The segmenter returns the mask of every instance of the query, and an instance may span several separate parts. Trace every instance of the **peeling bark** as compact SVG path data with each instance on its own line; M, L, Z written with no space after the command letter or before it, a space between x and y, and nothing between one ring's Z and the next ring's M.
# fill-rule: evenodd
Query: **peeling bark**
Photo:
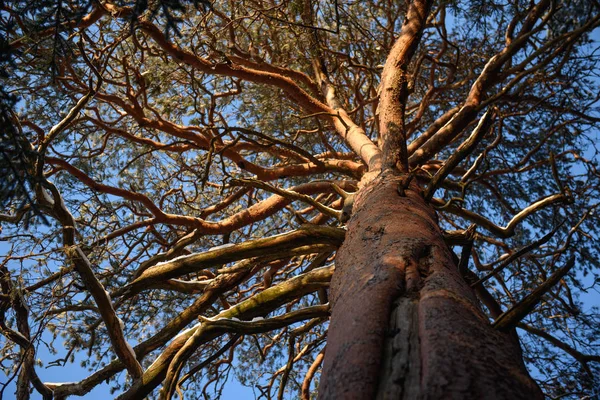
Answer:
M389 337L385 342L383 351L380 380L376 399L416 399L420 390L419 384L421 367L418 321L418 301L407 297L402 297L394 304L391 314L389 330Z

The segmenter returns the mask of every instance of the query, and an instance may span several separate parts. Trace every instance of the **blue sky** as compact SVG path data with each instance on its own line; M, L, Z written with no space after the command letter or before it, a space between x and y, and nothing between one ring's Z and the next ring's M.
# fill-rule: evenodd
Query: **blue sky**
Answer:
M37 357L42 360L46 364L36 370L44 382L71 382L78 381L88 376L91 373L85 369L80 367L80 363L86 355L82 353L75 354L75 363L68 363L63 367L48 367L47 362L53 360L63 357L65 354L65 350L58 347L61 343L58 339L55 344L60 353L55 355L49 353L45 346L39 346ZM252 389L243 386L233 378L236 374L230 374L231 379L226 386L222 399L252 399L255 397ZM596 290L591 290L586 293L582 291L580 300L584 303L584 310L588 311L593 306L600 304L600 293ZM98 386L84 398L88 399L105 399L114 397L109 392L110 385L103 384ZM5 391L7 400L13 398L15 387L14 382ZM0 254L6 254L9 244L5 242L0 242ZM594 40L600 41L600 30L596 30L592 36ZM0 376L0 381L6 381L6 376ZM0 341L5 340L3 336L0 336ZM34 394L33 398L37 398Z

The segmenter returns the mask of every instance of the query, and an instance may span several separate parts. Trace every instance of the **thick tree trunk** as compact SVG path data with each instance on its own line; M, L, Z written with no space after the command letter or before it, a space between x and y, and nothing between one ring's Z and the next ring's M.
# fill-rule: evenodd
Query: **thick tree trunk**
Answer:
M543 395L524 367L518 342L514 335L502 333L492 329L488 320L482 312L472 291L459 274L450 252L443 240L434 211L423 200L419 190L414 185L402 195L398 188L400 177L390 172L379 176L357 194L345 242L338 252L331 290L332 314L319 395L320 399L492 399L542 399Z

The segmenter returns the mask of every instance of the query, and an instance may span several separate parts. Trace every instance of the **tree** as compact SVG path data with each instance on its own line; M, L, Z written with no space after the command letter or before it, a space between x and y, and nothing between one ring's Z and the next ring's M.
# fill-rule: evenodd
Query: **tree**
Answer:
M219 396L233 369L241 382L256 388L258 398L384 398L578 398L599 393L598 308L585 302L587 293L596 292L599 280L598 175L598 47L589 37L600 24L600 5L596 0L482 1L243 1L189 4L174 2L45 3L35 11L29 3L4 4L1 15L14 61L6 89L21 98L10 118L25 153L17 167L31 182L31 201L23 202L21 192L9 199L1 220L6 253L1 262L0 327L4 338L2 368L23 400L34 390L46 398L81 396L108 380L123 399ZM78 383L49 383L40 378L40 366L63 368L78 354L86 354L81 366L92 374ZM41 351L57 352L57 360L36 360ZM34 207L47 220L26 217Z

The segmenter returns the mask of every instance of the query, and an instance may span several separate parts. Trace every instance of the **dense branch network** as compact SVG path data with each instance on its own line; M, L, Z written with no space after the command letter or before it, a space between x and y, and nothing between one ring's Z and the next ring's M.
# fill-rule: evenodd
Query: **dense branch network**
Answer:
M189 389L206 397L218 396L235 366L239 380L257 388L260 398L296 396L309 399L323 358L328 324L328 288L337 249L344 240L342 191L355 192L391 165L422 189L424 197L437 209L447 244L463 257L457 264L499 330L521 329L526 359L540 371L539 380L547 395L583 395L598 387L598 309L586 307L579 297L596 290L599 279L597 132L598 124L598 47L588 37L600 24L600 5L587 1L434 2L330 2L296 1L266 2L260 1L217 1L209 7L174 9L178 33L164 29L175 20L112 1L90 4L81 17L36 30L36 13L23 13L19 1L1 10L16 65L7 86L22 98L12 121L35 156L24 172L36 178L32 201L50 221L22 227L32 206L15 200L0 215L4 254L0 270L0 332L5 336L1 365L8 378L0 393L16 385L18 398L28 398L30 386L46 398L84 395L108 379L126 400L152 395L166 400ZM44 383L34 360L44 346L52 351L64 340L63 358L46 365L63 365L83 353L90 376L76 383ZM72 44L68 51L55 53L57 36ZM51 77L47 74L49 62L57 69ZM256 370L265 373L252 382Z

